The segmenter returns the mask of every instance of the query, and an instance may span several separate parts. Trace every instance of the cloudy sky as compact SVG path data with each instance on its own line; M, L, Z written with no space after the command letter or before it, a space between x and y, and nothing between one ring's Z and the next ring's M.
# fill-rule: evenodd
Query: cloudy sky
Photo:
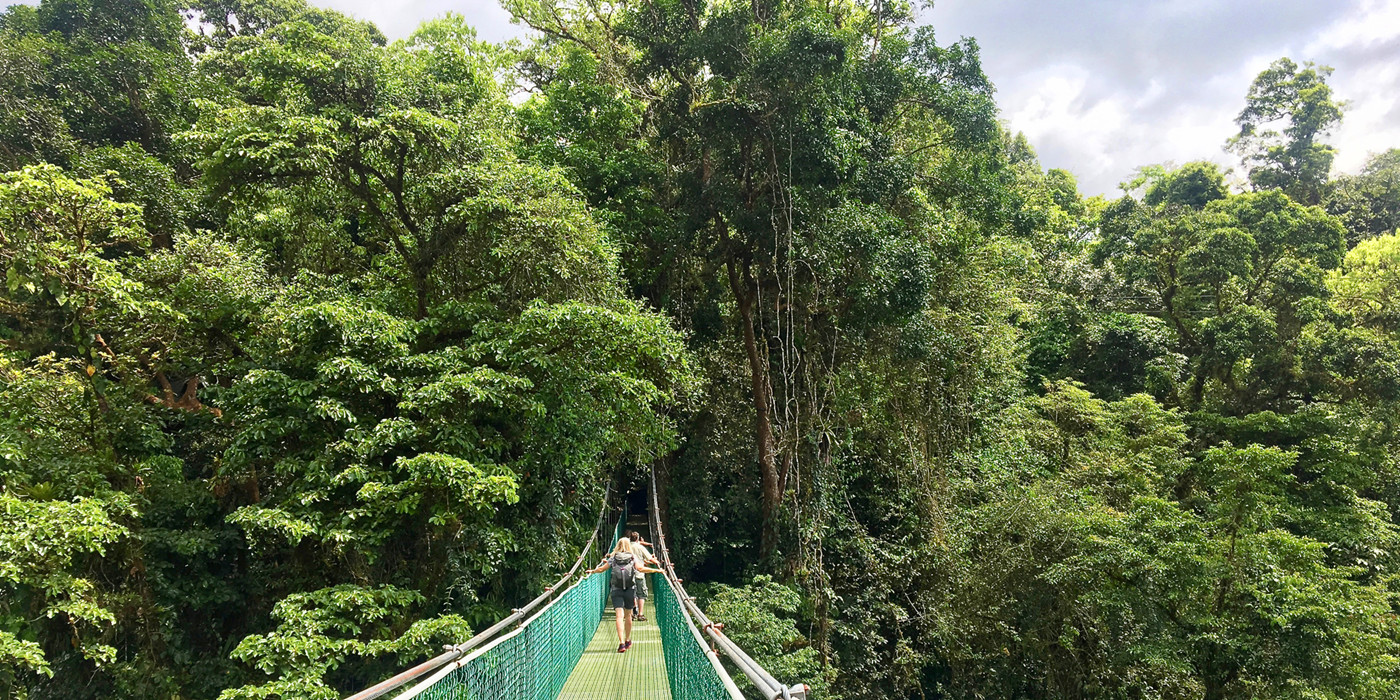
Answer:
M934 25L941 43L972 35L981 45L985 69L996 86L1003 119L1030 138L1046 167L1062 167L1077 175L1085 194L1110 193L1140 165L1207 158L1232 165L1223 147L1253 76L1281 55L1335 67L1332 84L1338 97L1350 102L1344 122L1330 140L1339 148L1338 170L1357 171L1370 153L1400 145L1400 0L936 0L933 8L920 11L920 22ZM499 40L524 34L492 0L312 0L376 22L391 38L405 35L422 19L450 10L464 13L477 25L483 38Z
M920 22L934 25L941 43L971 35L981 44L985 70L996 85L1003 120L1032 139L1044 166L1065 168L1076 175L1085 194L1110 193L1140 165L1207 158L1233 165L1223 148L1253 76L1281 55L1335 67L1331 82L1338 97L1350 103L1343 125L1330 139L1339 149L1338 170L1357 171L1370 153L1400 146L1400 0L936 0L933 8L920 11ZM463 13L476 24L483 38L500 40L525 34L493 0L312 0L376 22L391 37L404 36L421 20L450 10Z
M1030 138L1046 167L1062 167L1076 174L1086 194L1111 192L1139 165L1209 158L1228 165L1233 162L1222 151L1253 77L1279 56L1335 67L1331 82L1336 96L1349 103L1342 126L1329 139L1339 150L1336 166L1341 171L1359 170L1369 153L1400 146L1400 0L984 0L939 0L920 20L934 25L941 42L965 35L978 39L986 71L996 86L1003 119Z

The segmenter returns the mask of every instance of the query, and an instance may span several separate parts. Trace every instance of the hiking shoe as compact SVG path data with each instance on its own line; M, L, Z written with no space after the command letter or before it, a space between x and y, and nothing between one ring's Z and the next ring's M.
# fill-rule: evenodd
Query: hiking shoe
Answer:
M624 646L624 650L629 650L632 645L632 640L629 640L625 642Z
M645 615L638 615L635 619L638 621L646 621L647 619Z
M619 653L624 653L627 649L629 645L625 643L623 644L619 644L617 651Z

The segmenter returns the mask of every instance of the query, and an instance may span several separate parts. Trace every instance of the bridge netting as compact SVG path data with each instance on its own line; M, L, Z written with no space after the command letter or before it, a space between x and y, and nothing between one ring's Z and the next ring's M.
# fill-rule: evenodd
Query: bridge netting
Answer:
M663 643L663 652L671 695L674 700L727 700L733 697L725 683L728 679L709 657L713 652L703 641L693 623L686 614L670 581L665 577L652 574L653 607ZM732 680L727 684L732 687Z
M494 698L507 698L523 700L550 700L556 698L594 634L602 615L607 583L606 576L590 576L574 584L554 601L515 630L491 642L449 666L446 671L428 680L428 685L416 694L404 693L403 697L414 697L424 700L472 700Z
M627 526L626 509L614 510L615 520L608 519L607 497L595 532L573 568L560 582L500 623L434 659L347 699L364 700L393 696L398 700L547 700L558 698L595 635L612 634L599 623L613 615L607 608L609 575L576 576L584 563L597 561L615 546ZM747 666L725 644L731 645L688 597L670 565L653 494L650 526L665 573L649 575L652 609L660 633L662 652L656 659L657 673L663 660L671 697L677 700L745 700L718 657L724 652L767 698L803 698L802 686L786 687L767 683ZM716 644L706 643L706 633Z

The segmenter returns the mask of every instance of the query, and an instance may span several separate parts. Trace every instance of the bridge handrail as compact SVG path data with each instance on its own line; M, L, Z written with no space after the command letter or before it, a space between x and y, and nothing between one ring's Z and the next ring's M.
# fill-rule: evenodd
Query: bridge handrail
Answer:
M395 700L408 700L415 697L428 689L444 678L459 666L469 663L476 657L487 653L497 646L524 632L530 623L546 612L542 609L536 613L513 631L492 640L484 646L458 659L453 659L443 666L435 673L395 698ZM584 579L580 579L572 584L569 589L576 587L582 583Z
M661 521L655 470L651 472L651 509L652 528L656 536L657 553L668 583L672 586L688 615L687 621L694 631L697 625L690 618L694 619L713 641L715 646L727 656L768 700L805 700L808 689L805 685L788 686L777 680L723 633L723 625L714 623L685 591L671 561ZM732 680L719 664L714 653L707 655L720 671L720 676L726 683L727 688L732 686Z
M444 653L348 697L344 700L374 700L423 676L454 662L512 625L525 619L533 611L562 590L578 571L599 539L605 520L612 491L609 483L603 498L594 532L567 573L556 583L545 588L544 592L497 623L462 643L445 647ZM412 698L412 691L426 685L421 683L405 695Z

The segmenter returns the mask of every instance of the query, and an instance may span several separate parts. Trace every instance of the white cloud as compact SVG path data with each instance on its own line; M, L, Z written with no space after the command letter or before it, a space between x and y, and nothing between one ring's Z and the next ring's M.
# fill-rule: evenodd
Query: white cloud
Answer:
M1080 64L1055 64L1034 72L1023 79L1031 88L1016 99L1014 107L1004 103L1003 116L1012 129L1023 132L1036 148L1044 166L1066 168L1083 183L1087 194L1111 193L1141 165L1164 162L1181 163L1206 157L1228 165L1228 160L1215 152L1233 127L1231 115L1200 108L1172 93L1163 81L1151 80L1139 89L1108 92L1094 90L1094 75ZM1160 113L1159 120L1142 119L1144 113ZM1133 154L1137 160L1126 162L1124 153ZM1209 84L1204 89L1220 89Z
M1400 32L1400 3L1393 0L1364 0L1354 14L1345 17L1325 28L1309 45L1309 51L1316 51L1328 48L1333 49L1342 49L1358 45L1372 45L1394 39Z
M1073 153L1076 164L1072 171L1079 177L1100 174L1113 166L1113 143L1123 137L1125 129L1131 128L1122 95L1096 98L1086 95L1089 76L1081 66L1070 64L1058 64L1038 71L1035 86L1014 111L1005 112L1007 120L1029 138L1032 144L1044 149L1048 145L1051 151Z
M1326 28L1307 44L1305 54L1318 56L1318 62L1337 67L1331 81L1336 96L1348 102L1343 124L1329 140L1340 151L1334 169L1343 172L1355 172L1371 154L1400 146L1400 0L1371 0L1364 3L1356 14L1343 19Z
M1011 129L1026 132L1046 167L1065 168L1077 176L1085 194L1116 194L1116 185L1144 164L1210 159L1230 167L1237 163L1222 147L1236 129L1233 121L1256 74L1281 55L1336 67L1332 82L1337 97L1350 103L1344 122L1330 140L1339 150L1337 169L1354 172L1372 152L1400 146L1400 0L1134 0L1084 0L1075 4L1024 0L940 0L920 20L932 24L944 44L964 35L974 36L982 48L983 65L998 89L998 102Z

